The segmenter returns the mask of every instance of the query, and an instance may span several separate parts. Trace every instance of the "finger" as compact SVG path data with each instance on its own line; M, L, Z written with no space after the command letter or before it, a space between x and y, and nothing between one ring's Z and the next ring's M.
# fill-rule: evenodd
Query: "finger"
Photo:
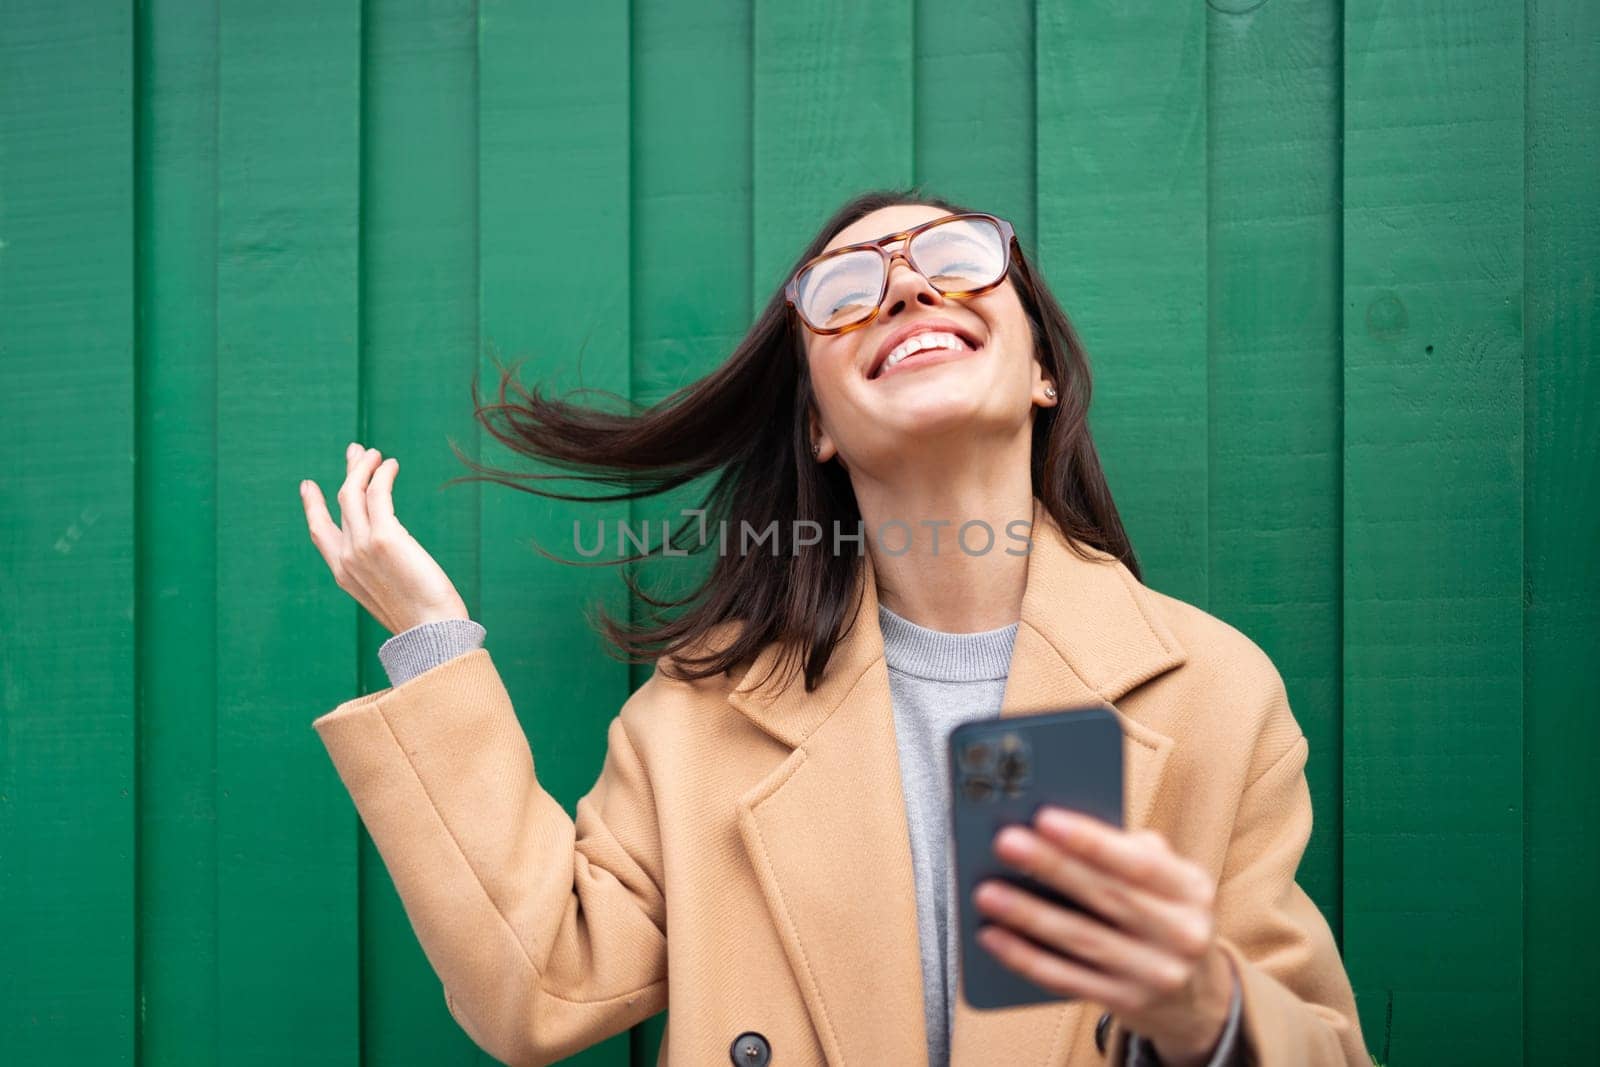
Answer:
M978 931L977 938L980 944L999 959L1005 966L1059 996L1079 996L1098 1002L1118 1012L1135 1011L1139 1003L1138 991L1125 981L1100 973L1089 967L1069 960L1055 953L1042 949L1003 927L990 925Z
M356 545L365 545L369 539L370 527L366 510L366 488L373 469L382 458L376 449L368 449L352 463L344 483L337 494L341 509L342 526L349 540Z
M392 495L393 486L398 472L398 459L391 457L381 463L372 477L367 490L367 514L372 527L376 529L386 522L396 520Z
M1002 830L995 840L995 854L1003 861L1088 908L1109 923L1146 941L1171 949L1181 955L1200 955L1209 946L1212 934L1209 910L1167 900L1060 850L1055 845L1022 826L1013 824Z
M1212 885L1208 874L1197 865L1173 852L1158 832L1149 829L1131 833L1082 813L1046 806L1033 821L1037 833L1057 846L1114 875L1171 899L1187 902L1209 898Z
M332 521L320 488L315 481L307 480L302 489L302 500L312 541L337 579L339 573L338 558L342 532Z
M973 899L981 913L1042 945L1053 948L1094 965L1101 971L1162 993L1174 993L1188 981L1193 965L1076 910L1061 906L999 880L990 879L979 885Z

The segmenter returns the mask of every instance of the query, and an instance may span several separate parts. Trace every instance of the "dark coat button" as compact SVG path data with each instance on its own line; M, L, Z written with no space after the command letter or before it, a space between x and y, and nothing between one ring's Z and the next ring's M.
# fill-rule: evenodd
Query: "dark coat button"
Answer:
M1103 1055L1106 1051L1106 1038L1112 1019L1112 1014L1108 1011L1102 1014L1097 1021L1095 1029L1095 1040L1097 1048Z
M740 1034L734 1041L730 1050L731 1062L739 1067L767 1067L771 1058L770 1046L764 1036L757 1032L751 1031Z

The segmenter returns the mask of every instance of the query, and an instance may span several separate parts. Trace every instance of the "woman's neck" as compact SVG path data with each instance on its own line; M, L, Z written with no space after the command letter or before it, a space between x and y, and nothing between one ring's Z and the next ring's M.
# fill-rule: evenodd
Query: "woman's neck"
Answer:
M871 552L880 602L891 611L918 625L948 633L972 633L1001 628L1018 620L1026 581L1034 502L1028 465L1013 465L997 479L950 479L943 484L885 487L856 492L865 525L867 551Z

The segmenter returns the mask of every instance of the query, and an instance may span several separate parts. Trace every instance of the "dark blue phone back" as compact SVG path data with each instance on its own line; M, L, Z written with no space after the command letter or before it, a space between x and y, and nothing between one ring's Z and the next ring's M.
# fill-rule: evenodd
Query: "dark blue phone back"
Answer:
M1114 712L1103 706L981 720L964 724L951 731L948 750L952 798L952 824L959 933L960 994L976 1009L992 1009L1066 999L1013 972L975 940L979 924L989 921L971 901L975 887L989 877L999 878L1070 908L1079 905L1004 864L993 853L993 838L1005 824L1030 824L1041 805L1054 805L1084 812L1120 828L1123 824L1123 734Z

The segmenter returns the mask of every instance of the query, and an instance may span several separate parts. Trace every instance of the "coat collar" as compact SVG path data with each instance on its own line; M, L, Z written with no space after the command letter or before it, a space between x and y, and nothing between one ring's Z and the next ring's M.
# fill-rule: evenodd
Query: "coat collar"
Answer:
M739 800L740 833L830 1064L924 1062L927 1056L912 863L871 557L864 555L857 582L858 610L816 690L807 694L799 674L767 677L780 650L764 648L727 699L767 734L793 749L787 758ZM1032 544L1019 625L1000 711L1002 717L1103 702L1114 709L1125 732L1125 827L1145 826L1172 740L1117 710L1113 704L1132 688L1184 662L1183 648L1152 611L1147 592L1123 565L1102 552L1089 561L1077 556L1048 511L1035 498ZM1078 1000L981 1013L959 1001L950 1043L954 1065L996 1062L1043 1065L1061 1062L1082 1027L1095 1021Z

